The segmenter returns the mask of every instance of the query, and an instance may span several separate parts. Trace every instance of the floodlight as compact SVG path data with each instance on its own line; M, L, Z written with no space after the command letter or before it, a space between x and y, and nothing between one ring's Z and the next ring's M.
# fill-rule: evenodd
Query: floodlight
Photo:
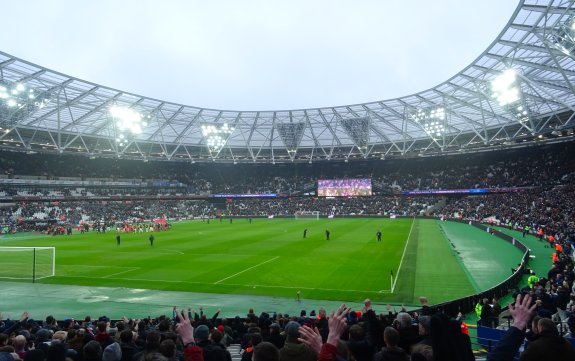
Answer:
M124 146L129 143L127 137L143 133L143 128L149 124L143 121L144 116L132 108L119 106L112 106L109 110L110 114L115 120L115 129L118 139L120 139L119 144L120 146ZM146 119L152 118L147 114Z
M206 143L210 152L213 153L218 153L225 145L229 136L234 132L234 127L230 127L227 123L224 123L220 126L212 124L205 124L201 126L202 135L206 138Z
M514 103L520 99L520 90L517 84L517 75L514 69L507 69L494 79L491 83L491 89L494 97L498 102L500 106L503 106Z
M424 131L432 137L441 137L445 130L446 113L445 108L441 107L437 107L422 109L418 109L412 114L412 118L424 129Z

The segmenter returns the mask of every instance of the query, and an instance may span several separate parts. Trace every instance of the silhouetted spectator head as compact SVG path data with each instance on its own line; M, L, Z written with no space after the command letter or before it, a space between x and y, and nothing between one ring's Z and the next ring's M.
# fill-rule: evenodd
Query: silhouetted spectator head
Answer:
M168 358L162 355L161 353L157 352L148 352L143 359L145 361L168 361Z
M420 316L418 320L419 328L419 335L423 336L428 335L430 334L431 328L431 317L429 316Z
M127 329L120 333L120 341L124 343L128 343L132 341L134 336L133 332L131 330Z
M284 331L285 329L286 337L286 341L292 342L294 343L299 342L298 339L300 335L299 332L300 325L297 322L293 321L289 321L286 325Z
M350 340L356 341L360 341L364 339L365 333L363 327L357 324L353 324L349 329L349 336Z
M35 343L36 347L37 347L43 343L51 340L52 334L53 334L51 330L45 329L43 328L38 330L35 334Z
M406 312L399 312L397 315L396 320L396 324L398 329L406 329L411 327L413 321L411 316Z
M24 356L24 361L44 361L46 357L45 353L43 350L39 349L34 349L27 351L25 357Z
M7 341L9 337L8 335L4 333L0 333L0 346L6 345Z
M159 352L164 356L168 358L172 358L172 357L176 356L176 344L173 340L169 339L165 339L167 340L162 341L160 345Z
M103 352L102 357L102 361L120 361L122 357L122 353L120 345L116 342L114 342L106 347Z
M557 330L557 328L555 324L551 319L545 318L541 318L538 323L539 334L540 333L541 334L546 333L544 334L558 336L559 334Z
M276 346L269 342L261 342L255 347L253 353L252 357L252 361L279 361L279 351Z
M170 323L169 320L165 319L161 321L158 326L158 331L163 332L161 333L168 331L170 327Z
M539 320L542 318L538 316L534 316L531 322L531 332L535 335L539 334L540 331L538 326Z
M215 329L211 331L210 334L209 338L215 343L220 343L221 339L222 339L223 335L219 330Z
M94 340L92 340L87 343L83 346L84 361L101 361L102 348L101 347L100 343Z
M197 327L194 333L197 341L204 341L208 339L209 335L209 328L205 325L201 325Z
M48 326L49 325L54 325L56 324L56 320L55 319L52 315L48 315L45 320L45 324Z
M64 344L65 343L57 342L52 342L52 344L48 347L46 355L46 361L65 361L66 359L66 348Z
M64 342L68 339L67 338L68 333L65 331L59 330L61 331L56 331L52 336L52 340L55 341Z
M148 333L146 337L146 347L149 348L158 348L160 344L161 340L161 334L157 331L152 331Z
M260 333L254 333L250 335L250 342L253 348L254 347L256 346L263 341L262 336Z
M105 333L107 329L107 323L104 321L98 321L97 326L98 332Z
M12 344L16 351L23 350L27 343L27 340L25 336L23 335L17 335L14 339L12 343Z
M397 347L398 344L400 339L400 336L398 331L392 327L386 327L384 331L384 340L388 348L389 347Z

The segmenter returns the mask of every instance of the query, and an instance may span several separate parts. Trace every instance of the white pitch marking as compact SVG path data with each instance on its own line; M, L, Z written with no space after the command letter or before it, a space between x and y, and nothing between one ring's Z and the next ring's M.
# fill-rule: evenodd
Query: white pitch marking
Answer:
M110 275L103 276L102 278L109 278L113 276L119 275L125 273L133 271L138 270L141 268L139 267L132 267L131 269L125 270L120 272L114 273Z
M311 287L289 286L261 285L253 284L224 284L228 286L253 287L288 289L317 290L322 291L332 291L362 293L391 293L391 290L383 290L375 291L365 290L343 289L323 288ZM150 279L132 278L106 278L109 276L64 276L62 277L76 278L103 279L103 278L116 280L135 281L157 282L168 283L198 284L201 285L211 285L214 283L198 282L191 281L171 280Z
M230 278L232 278L238 275L248 271L252 269L275 260L279 258L279 256L277 256L273 258L263 262L236 273L232 275L222 279L216 282L213 283L216 284L217 284Z
M404 249L397 272L395 276L395 280L394 281L391 289L391 293L393 293L399 274L401 270L402 263L406 252L408 243L412 232L415 221L415 216L413 219L412 225L409 232L404 248Z

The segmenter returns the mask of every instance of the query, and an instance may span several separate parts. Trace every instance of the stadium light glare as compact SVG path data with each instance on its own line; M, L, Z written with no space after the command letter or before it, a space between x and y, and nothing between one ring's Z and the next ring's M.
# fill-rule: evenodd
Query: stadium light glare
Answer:
M441 107L436 107L424 109L417 109L413 115L412 113L412 117L424 130L424 131L432 137L440 137L444 134L445 130L446 113L445 108L440 106Z
M128 137L140 134L143 132L143 127L146 127L148 123L142 120L144 116L140 113L130 108L116 105L109 108L109 112L114 120L115 128L117 135L117 142L120 147L128 146ZM148 119L152 116L148 115L145 118Z
M218 153L225 145L229 137L235 129L234 127L230 126L226 123L223 123L220 127L216 124L205 124L201 126L202 135L205 137L208 148L211 153Z
M496 99L500 106L505 106L514 103L520 99L520 91L519 87L517 83L517 75L515 69L507 69L491 81L491 89L493 97Z
M14 123L29 116L33 112L44 107L50 102L51 96L47 91L41 91L25 86L25 84L5 81L0 81L0 123L10 126Z

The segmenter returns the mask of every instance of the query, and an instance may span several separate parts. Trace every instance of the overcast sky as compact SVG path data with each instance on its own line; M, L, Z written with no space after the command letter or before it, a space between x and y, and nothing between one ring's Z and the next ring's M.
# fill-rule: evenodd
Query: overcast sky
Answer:
M75 77L136 94L199 107L235 110L269 110L294 109L351 104L399 97L427 89L446 80L468 65L486 49L508 22L519 1L513 0L345 0L286 0L282 1L264 0L162 0L102 0L92 1L70 0L16 0L2 2L2 30L0 34L0 51Z

